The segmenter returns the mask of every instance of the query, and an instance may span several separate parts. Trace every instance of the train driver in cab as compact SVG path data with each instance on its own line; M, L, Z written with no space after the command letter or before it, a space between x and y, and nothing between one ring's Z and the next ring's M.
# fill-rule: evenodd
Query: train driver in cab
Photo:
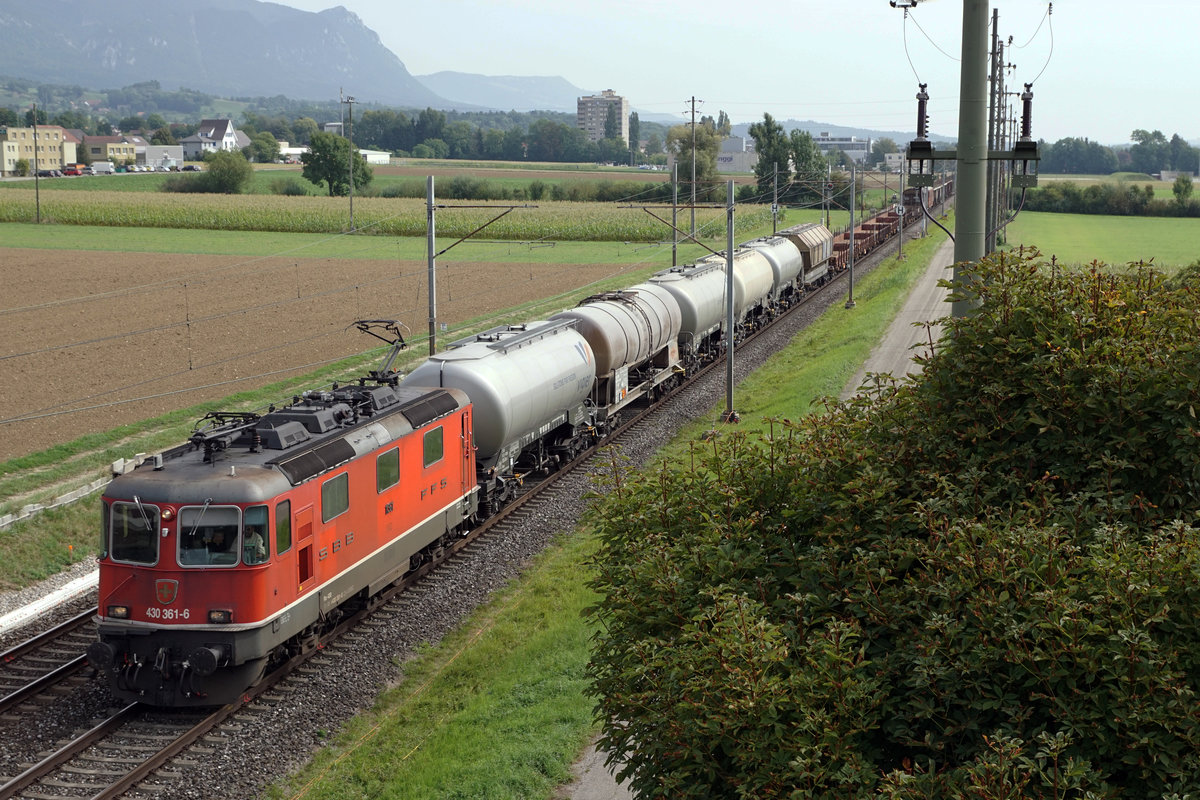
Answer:
M243 560L245 564L252 565L259 564L267 561L267 552L264 534L264 526L255 524L248 524L245 531Z

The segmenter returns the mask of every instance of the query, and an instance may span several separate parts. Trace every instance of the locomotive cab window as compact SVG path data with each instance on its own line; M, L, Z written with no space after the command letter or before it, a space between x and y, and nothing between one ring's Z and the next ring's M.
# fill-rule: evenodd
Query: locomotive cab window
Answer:
M155 564L158 560L158 532L160 524L160 512L158 507L138 502L114 502L109 515L111 523L109 547L106 548L114 560L118 561L141 564Z
M322 501L322 520L326 523L347 511L349 507L348 473L343 473L324 482L321 489Z
M268 521L268 507L264 505L248 507L245 511L243 519L242 551L242 562L248 565L255 565L265 563L269 558L270 549Z
M428 467L441 460L444 454L443 443L443 428L440 426L426 432L423 440L424 466Z
M213 565L218 566L232 566L238 563L238 544L241 525L241 510L235 506L184 506L179 512L178 556L180 565L187 566Z
M283 554L291 548L291 523L290 500L286 500L277 504L275 510L276 554Z
M101 501L101 538L99 552L99 559L106 558L109 554L109 534L111 527L111 510L108 503Z
M381 493L399 482L399 448L394 448L382 454L377 459L377 492Z

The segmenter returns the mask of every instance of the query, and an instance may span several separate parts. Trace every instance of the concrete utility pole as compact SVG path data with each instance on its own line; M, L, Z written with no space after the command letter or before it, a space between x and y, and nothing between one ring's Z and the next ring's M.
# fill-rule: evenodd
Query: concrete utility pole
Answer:
M429 354L433 356L436 352L437 319L436 306L436 271L435 267L436 255L435 212L434 176L430 175L427 179L427 250L428 272L429 346Z
M355 231L354 222L353 202L354 180L353 170L354 162L354 150L352 142L352 108L357 99L351 96L347 96L344 101L347 105L348 109L348 123L345 131L349 144L349 157L348 161L349 175L349 197L350 231Z
M999 104L1000 90L998 47L998 9L992 9L991 47L989 51L990 64L988 81L990 85L987 139L988 150L999 149L997 142L997 118L1000 112ZM985 233L989 234L985 238L985 252L991 253L995 248L992 232L995 228L995 221L997 217L996 200L996 176L998 165L989 160L987 164L987 189Z
M985 254L987 175L988 152L986 135L987 97L987 32L988 0L964 0L960 81L960 109L957 154L958 164L956 184L956 218L953 280L965 280L963 262L979 262ZM971 310L971 300L957 300L952 303L952 316L965 317Z
M1010 179L1012 187L1027 188L1037 185L1037 174L1029 166L1040 159L1037 143L1025 134L1011 149L989 151L987 122L988 100L988 48L987 38L988 0L964 0L961 68L959 133L957 149L935 149L926 135L927 126L926 105L929 98L922 83L918 95L918 136L908 145L909 184L922 189L934 185L933 167L938 160L957 160L955 196L957 212L954 238L954 280L966 284L972 262L977 262L985 256L988 227L988 161L1009 161L1015 167L1020 161L1021 172ZM971 300L959 300L952 304L952 316L962 317L972 312ZM890 0L893 7L911 8L921 0Z
M723 420L728 423L738 421L733 402L735 334L734 279L734 182L729 180L727 186L727 238L726 261L726 304L727 308L726 331L726 395L727 407Z
M849 252L848 256L849 290L845 308L850 309L854 308L856 304L853 297L854 281L855 237L855 199L856 187L855 162L851 158L850 216Z
M696 194L696 99L692 95L691 102L692 155L691 162L691 214L690 233L693 241L696 233L695 216Z
M678 265L677 253L679 233L677 225L678 181L678 162L672 164L672 215L671 219L672 237L672 268Z

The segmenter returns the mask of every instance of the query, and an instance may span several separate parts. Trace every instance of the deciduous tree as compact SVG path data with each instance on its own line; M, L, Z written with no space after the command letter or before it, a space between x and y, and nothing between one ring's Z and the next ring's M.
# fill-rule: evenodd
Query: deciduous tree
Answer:
M1182 206L1186 204L1190 198L1193 192L1193 180L1189 175L1181 174L1176 177L1173 186L1173 193L1178 204Z
M218 151L205 159L206 170L202 176L198 176L208 187L209 191L228 194L239 193L247 186L253 175L253 168L240 152Z
M772 191L777 169L779 186L784 187L790 182L791 170L791 156L788 137L782 126L768 113L764 113L763 121L752 123L747 132L754 141L758 159L754 171L759 192L768 193Z
M280 150L279 143L270 132L263 131L252 136L250 145L244 150L249 151L250 160L260 163L272 163L279 158Z
M719 194L716 190L715 183L717 172L717 154L719 150L720 139L715 127L715 123L695 125L695 157L696 193L698 198L706 200L717 199ZM691 125L678 125L670 128L666 145L668 150L675 155L680 184L690 183L693 158L693 129Z
M353 163L354 186L357 188L367 186L373 177L373 172L356 150L352 162L350 160L350 142L344 137L328 133L318 132L313 135L309 151L301 155L302 173L304 178L315 184L325 183L328 187L329 196L340 196L349 194L350 164Z
M629 139L630 165L636 165L637 161L637 157L640 151L640 120L637 112L631 112L629 119Z

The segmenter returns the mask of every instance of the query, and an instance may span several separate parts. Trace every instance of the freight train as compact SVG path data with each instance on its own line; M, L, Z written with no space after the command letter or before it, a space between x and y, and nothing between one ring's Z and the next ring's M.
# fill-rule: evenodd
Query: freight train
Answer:
M114 464L114 477L103 495L97 639L88 649L89 663L105 676L115 697L163 707L208 706L232 702L260 679L269 665L309 649L345 613L430 559L516 496L530 475L547 474L616 430L623 412L671 390L750 331L782 312L836 272L833 235L821 225L807 223L743 244L734 253L734 331L726 331L726 258L722 254L663 271L628 289L600 294L545 320L497 327L455 342L402 377L390 367L403 342L391 321L360 320L359 329L393 343L385 365L348 384L304 393L264 414L213 412L199 422L188 441L130 467Z

